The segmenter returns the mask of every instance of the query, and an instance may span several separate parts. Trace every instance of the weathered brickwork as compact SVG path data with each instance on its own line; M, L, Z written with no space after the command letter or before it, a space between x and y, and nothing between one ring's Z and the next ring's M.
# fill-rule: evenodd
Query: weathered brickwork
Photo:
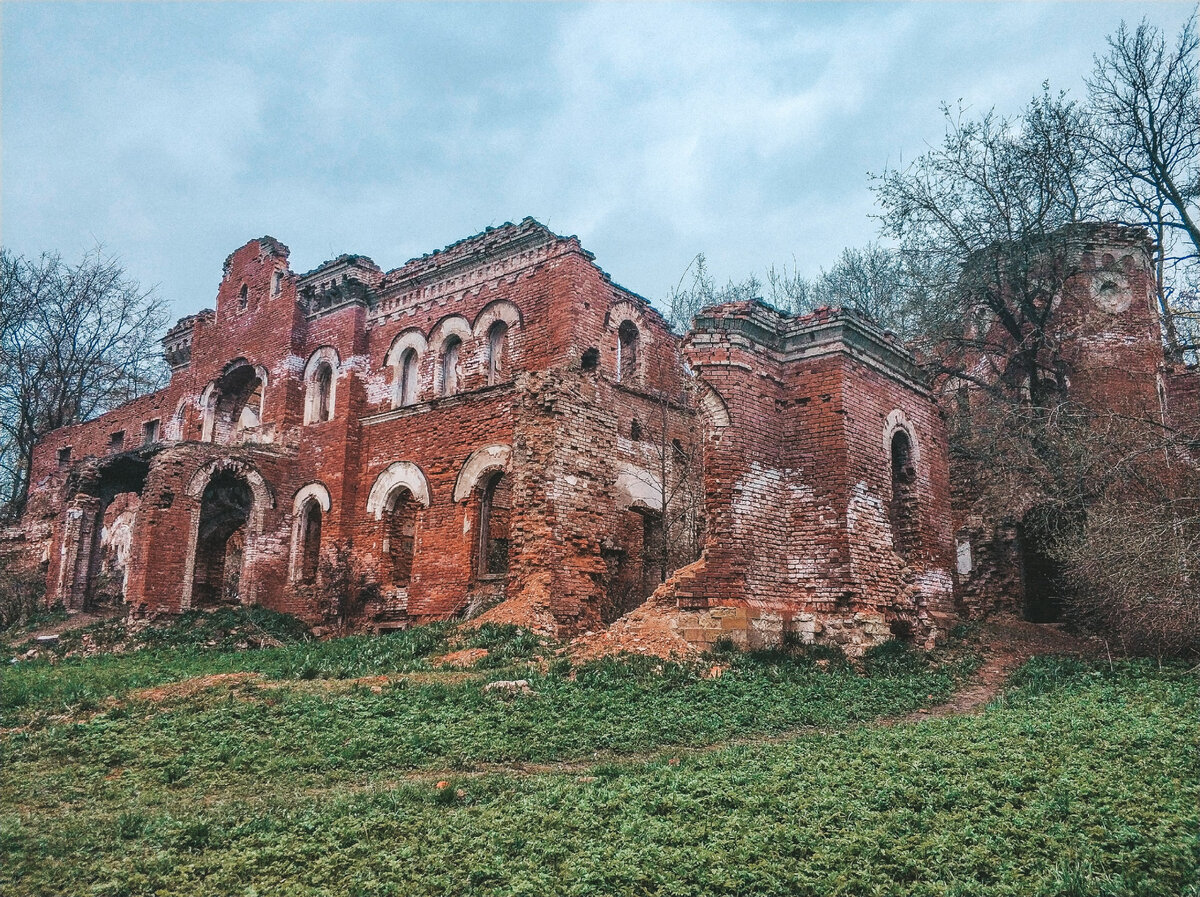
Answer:
M681 608L694 616L684 624L685 639L705 644L723 638L754 647L779 642L784 636L837 643L854 652L893 635L931 639L952 612L948 469L942 420L909 354L859 317L831 310L791 319L759 303L735 303L703 311L685 342L686 357L704 385L701 403L707 433L705 475L707 541L702 559L679 573L669 585Z
M614 284L579 244L528 220L487 231L386 273L364 256L342 256L300 276L289 269L287 248L269 236L249 242L226 259L214 309L181 320L163 340L172 375L167 387L86 423L53 432L38 445L24 541L46 569L47 601L76 609L116 597L137 614L173 614L229 602L256 603L298 615L314 625L380 629L460 616L516 621L564 637L601 630L651 595L675 608L682 632L698 647L726 637L747 645L774 644L788 637L841 644L854 652L893 635L930 639L951 611L952 530L945 436L941 419L908 353L865 321L833 310L794 320L756 302L707 310L682 342L644 299Z
M1200 377L1195 367L1166 363L1156 303L1151 243L1145 230L1106 224L1078 226L1073 229L1074 252L1069 259L1069 274L1055 306L1049 346L1040 375L1056 380L1062 400L1096 413L1102 421L1145 422L1194 435L1200 422ZM980 616L996 610L1013 611L1040 622L1058 619L1062 609L1053 593L1061 590L1053 561L1046 554L1033 521L1047 496L1034 483L996 498L985 488L993 474L990 469L959 461L952 470L952 497L956 552L956 593L961 615ZM1154 482L1189 475L1195 470L1194 458L1172 460L1154 452L1140 461L1143 476ZM964 399L961 385L949 383L942 397L948 414ZM998 367L993 357L981 356L973 373L985 382ZM988 401L978 390L971 390L969 402Z

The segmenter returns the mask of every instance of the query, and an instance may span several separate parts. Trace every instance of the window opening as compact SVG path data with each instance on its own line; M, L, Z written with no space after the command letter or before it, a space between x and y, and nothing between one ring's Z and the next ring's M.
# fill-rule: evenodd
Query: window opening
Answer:
M417 401L418 375L418 368L419 358L415 349L409 348L402 354L399 373L400 378L399 387L400 405L405 406L413 404Z
M893 434L891 442L891 473L892 497L889 512L895 550L903 556L916 546L918 534L917 508L915 483L916 474L911 441L907 432L901 429Z
M311 497L305 504L301 524L301 554L299 568L299 577L302 582L309 583L316 581L319 566L322 522L322 513L319 501Z
M629 320L622 322L618 330L617 357L617 378L619 382L631 382L636 376L638 365L639 332L637 327Z
M395 588L406 588L410 585L415 549L415 533L419 506L408 489L402 488L396 491L390 510L384 515L384 553L387 558L390 584Z
M511 505L511 489L508 477L498 472L490 478L483 489L480 506L480 555L479 574L486 576L502 575L507 573L510 547L509 524Z
M503 380L507 369L508 326L503 320L493 324L488 331L488 385L495 385Z
M442 355L440 375L440 395L445 396L454 395L458 390L458 370L461 341L458 337L451 337L444 343Z

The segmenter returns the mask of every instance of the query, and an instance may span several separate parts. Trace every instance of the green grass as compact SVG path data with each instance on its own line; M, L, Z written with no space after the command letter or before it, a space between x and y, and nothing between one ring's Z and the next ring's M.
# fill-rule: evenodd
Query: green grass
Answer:
M727 656L724 676L708 680L694 667L640 660L606 661L572 669L525 633L497 628L469 637L495 646L495 666L466 679L435 673L397 679L375 693L368 684L305 681L310 668L342 678L403 670L422 672L455 634L445 627L371 639L349 639L253 652L155 651L6 670L0 680L7 716L22 727L0 740L0 894L677 894L1180 895L1199 885L1200 779L1196 761L1197 681L1176 668L1121 663L1113 670L1048 658L1023 669L1009 692L983 715L880 727L868 721L944 700L971 660L934 659L895 647L875 653L862 671L802 655ZM166 680L235 669L260 671L283 683L242 682L157 704L131 696L139 676ZM118 700L84 713L56 677L85 684L95 672ZM481 692L484 681L516 675L529 678L538 695L506 700ZM714 750L694 749L735 737L742 740ZM762 736L800 729L778 742ZM12 682L21 704L8 706Z

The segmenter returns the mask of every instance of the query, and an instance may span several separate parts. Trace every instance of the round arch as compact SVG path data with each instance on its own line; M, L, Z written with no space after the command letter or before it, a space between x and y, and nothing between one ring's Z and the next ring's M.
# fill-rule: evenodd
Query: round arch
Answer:
M306 503L311 499L316 501L324 513L331 511L331 496L324 484L320 482L313 482L304 486L296 492L293 501L293 514L299 514Z
M912 462L914 466L919 464L921 459L921 449L920 444L916 436L915 429L903 410L895 408L886 418L883 436L883 448L886 457L891 458L893 438L898 431L904 431L908 438L910 447Z
M219 458L206 463L196 470L190 478L186 490L190 497L199 499L213 476L222 471L230 471L245 478L254 495L255 505L267 509L276 507L273 490L258 470L245 462L227 458Z
M273 491L259 471L247 463L227 458L219 458L206 463L196 470L189 479L185 492L195 502L191 514L188 550L180 608L183 612L191 609L196 568L196 558L200 537L200 527L204 492L207 486L217 474L228 471L242 478L250 488L252 499L246 524L247 535L245 553L242 563L244 569L249 569L255 557L257 541L262 537L266 510L276 507ZM255 603L256 583L250 582L245 602Z
M473 332L476 338L483 339L492 325L498 322L503 322L511 329L519 327L522 322L522 316L517 306L510 301L501 299L493 301L484 307L476 317L473 327Z
M473 334L470 323L460 315L450 315L437 322L430 332L427 343L440 352L443 345L449 336L457 336L465 345L473 338Z
M367 501L367 511L375 516L375 520L381 520L391 497L397 488L403 487L407 489L422 508L429 508L431 499L431 493L427 478L421 469L415 463L408 461L398 461L392 463L377 476L371 488Z
M385 357L385 366L394 367L399 364L404 352L409 349L413 349L417 353L418 357L422 357L428 349L428 342L420 330L414 328L401 331L393 340Z
M615 485L617 510L625 510L636 507L662 512L662 484L660 478L649 471L626 462L622 462L617 465L617 474Z
M334 416L338 381L341 373L341 365L339 353L334 347L326 345L318 348L309 357L304 368L303 379L305 389L304 424L324 422L321 413L323 400L330 420ZM321 396L322 391L316 381L318 372L322 365L328 365L331 371L327 396Z
M701 382L699 406L703 417L714 430L719 430L730 426L731 419L727 404L721 395L710 385Z
M465 501L487 473L498 470L506 472L511 469L511 447L501 444L493 444L472 452L466 460L456 480L453 493L453 502Z
M635 303L627 299L621 299L612 303L605 316L605 327L616 331L624 321L631 321L643 335L647 329L642 309Z

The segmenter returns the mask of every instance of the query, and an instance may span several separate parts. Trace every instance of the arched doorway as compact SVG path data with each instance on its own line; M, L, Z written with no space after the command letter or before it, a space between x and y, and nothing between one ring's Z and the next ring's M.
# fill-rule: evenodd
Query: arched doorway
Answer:
M254 495L250 485L242 475L232 470L220 470L212 476L201 495L191 595L192 607L210 607L225 603L236 603L240 597L248 523L253 505Z
M86 609L98 605L118 604L124 600L128 576L128 565L141 498L149 472L149 456L136 452L116 456L113 460L83 473L76 483L76 491L70 502L63 533L60 597L68 609Z
M1062 531L1064 521L1060 513L1050 506L1042 505L1033 508L1024 516L1017 528L1017 544L1021 565L1021 573L1024 590L1023 617L1028 621L1038 623L1057 623L1063 620L1068 585L1063 564L1053 556L1054 546Z

